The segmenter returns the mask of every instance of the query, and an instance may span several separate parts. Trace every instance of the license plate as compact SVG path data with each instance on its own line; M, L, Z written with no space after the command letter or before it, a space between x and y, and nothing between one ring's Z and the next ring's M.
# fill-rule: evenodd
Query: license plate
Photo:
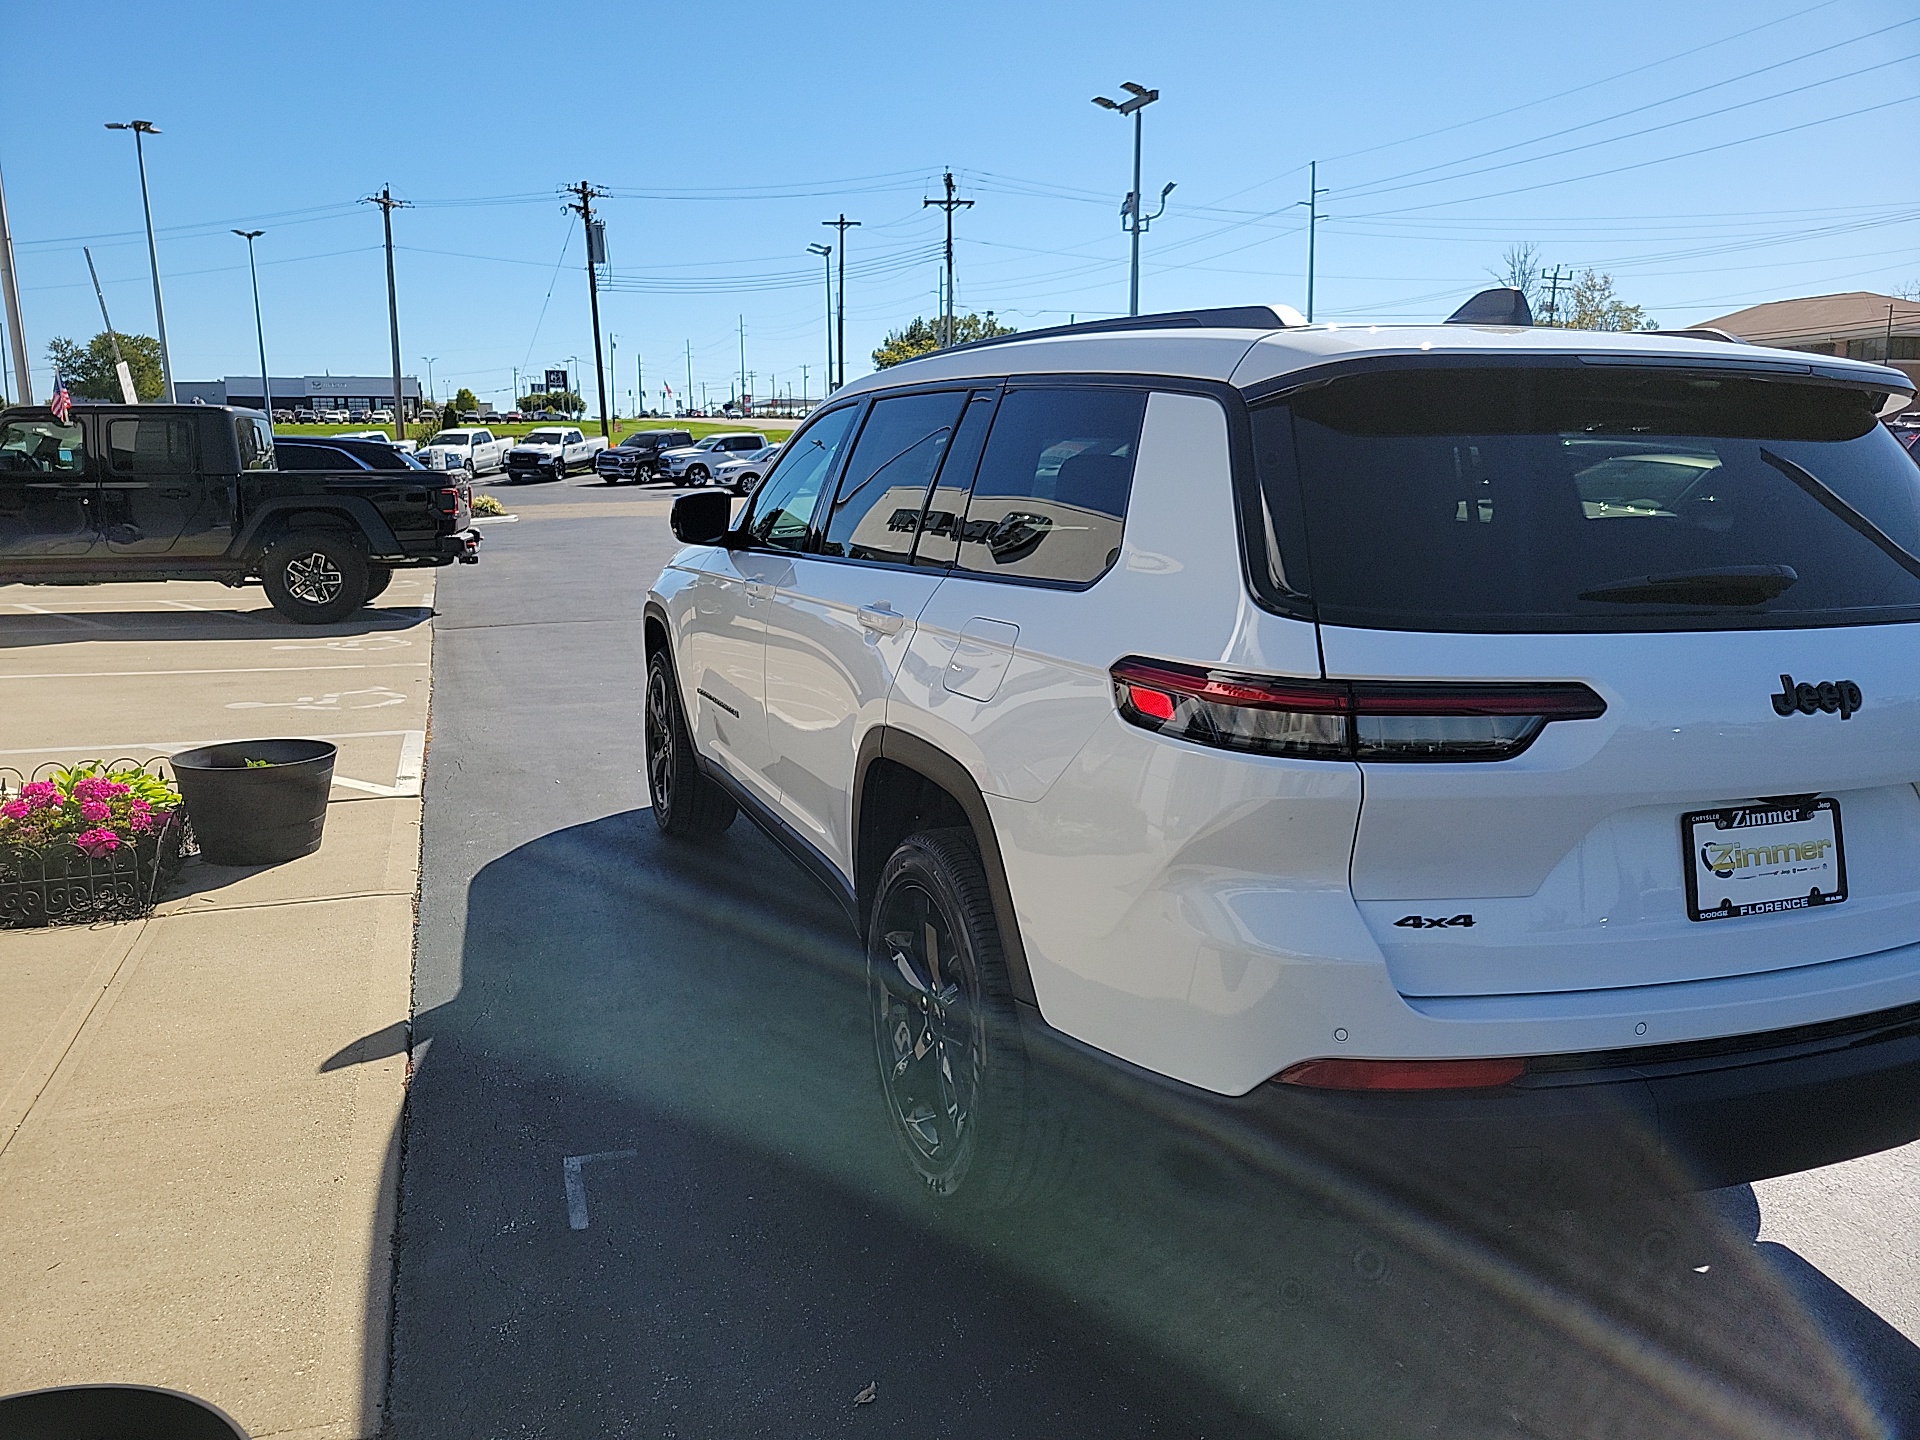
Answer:
M1847 887L1840 813L1835 799L1759 801L1684 814L1681 827L1688 857L1686 869L1689 917L1697 922L1806 909L1845 902Z

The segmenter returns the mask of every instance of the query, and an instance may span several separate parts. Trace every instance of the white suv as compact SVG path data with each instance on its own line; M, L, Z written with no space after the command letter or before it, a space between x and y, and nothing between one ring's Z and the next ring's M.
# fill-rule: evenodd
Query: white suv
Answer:
M718 492L676 502L677 553L648 597L646 749L654 816L668 836L715 835L743 808L838 897L866 939L874 1042L889 1116L908 1158L935 1193L1002 1201L1045 1169L1044 1084L1029 1057L1036 1036L1064 1037L1235 1117L1400 1173L1427 1161L1495 1188L1636 1168L1681 1186L1735 1183L1904 1143L1920 1131L1920 474L1877 418L1906 404L1912 382L1891 368L1699 338L1532 329L1501 291L1441 327L1304 326L1263 307L1107 322L957 347L841 390L791 440L736 522Z

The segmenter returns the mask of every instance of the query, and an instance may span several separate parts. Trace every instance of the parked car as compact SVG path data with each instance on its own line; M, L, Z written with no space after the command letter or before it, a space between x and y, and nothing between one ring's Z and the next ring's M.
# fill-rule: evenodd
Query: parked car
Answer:
M354 409L347 412L347 422L358 424L371 423L371 412L365 409Z
M711 479L715 466L725 460L767 447L765 435L753 432L734 432L706 436L691 446L680 447L662 452L659 458L662 467L672 479L684 479L689 485L706 485Z
M471 527L466 487L427 472L390 445L339 439L275 439L263 413L221 405L77 405L64 423L46 406L0 410L0 584L77 584L175 579L216 580L235 586L257 579L281 614L311 624L338 620L381 592L395 569L477 562L479 534Z
M392 410L384 408L378 408L371 411L368 417L369 423L376 424L392 424L394 420Z
M503 423L522 423L526 417L518 410L511 410L501 417Z
M624 437L618 445L602 451L594 457L594 469L606 483L641 482L659 478L661 452L693 444L693 437L686 430L642 430Z
M275 424L290 423L295 423L295 412L289 409L274 409L272 413L272 418Z
M757 450L737 453L732 458L720 461L714 465L711 474L711 483L741 496L751 493L779 453L780 445L768 444Z
M293 415L293 423L303 423L308 424L317 423L318 418L315 411L308 409L297 409Z
M1716 1187L1837 1161L1920 1137L1920 693L1910 660L1920 636L1919 473L1876 417L1908 404L1914 381L1889 366L1698 339L1532 328L1517 292L1493 292L1441 327L1311 327L1266 306L1098 322L936 353L849 384L801 426L735 523L727 496L695 493L674 502L675 554L646 600L645 752L655 824L686 841L717 834L743 809L832 891L865 937L872 1041L887 1121L915 1174L935 1195L1004 1203L1046 1174L1061 1140L1038 1048L1108 1057L1164 1098L1363 1172L1387 1194L1441 1171L1459 1204L1613 1184Z
M476 476L506 467L508 453L514 442L504 437L496 438L488 428L441 430L426 443L425 453L442 455L445 463L455 462Z
M574 466L591 465L595 456L608 446L603 436L584 437L580 429L569 427L532 430L508 451L507 462L509 479L516 482L541 476L552 479L562 479Z
M417 442L410 439L395 440L388 432L377 429L355 432L343 432L331 438L361 440L382 444L390 448L409 453L417 452Z

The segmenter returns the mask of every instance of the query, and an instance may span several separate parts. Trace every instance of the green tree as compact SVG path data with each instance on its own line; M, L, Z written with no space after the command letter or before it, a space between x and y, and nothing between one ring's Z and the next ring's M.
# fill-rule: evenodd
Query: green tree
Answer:
M116 373L112 338L104 331L96 335L84 348L69 339L57 336L47 344L47 359L76 398L117 402L122 398ZM121 352L133 375L137 398L142 401L157 400L165 391L159 343L150 336L115 332Z
M1642 306L1628 304L1615 296L1611 276L1588 268L1576 278L1564 311L1566 328L1600 331L1636 331L1657 328Z
M457 392L452 403L452 408L456 416L470 412L478 412L479 404L476 394L469 388L461 387Z
M905 329L888 333L881 347L871 353L875 368L884 369L940 349L943 323L938 317L932 321L917 317ZM959 344L1017 333L1014 328L1001 325L989 311L985 316L970 313L954 317L954 343Z

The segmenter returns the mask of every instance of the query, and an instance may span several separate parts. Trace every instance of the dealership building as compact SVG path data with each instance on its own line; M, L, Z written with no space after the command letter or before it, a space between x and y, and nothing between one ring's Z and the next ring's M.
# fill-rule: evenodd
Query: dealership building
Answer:
M271 377L272 407L264 406L260 377L229 376L221 380L175 382L178 403L200 403L289 410L359 410L392 409L393 385L391 376L325 376ZM401 387L409 415L419 412L422 389L416 377L402 376Z

